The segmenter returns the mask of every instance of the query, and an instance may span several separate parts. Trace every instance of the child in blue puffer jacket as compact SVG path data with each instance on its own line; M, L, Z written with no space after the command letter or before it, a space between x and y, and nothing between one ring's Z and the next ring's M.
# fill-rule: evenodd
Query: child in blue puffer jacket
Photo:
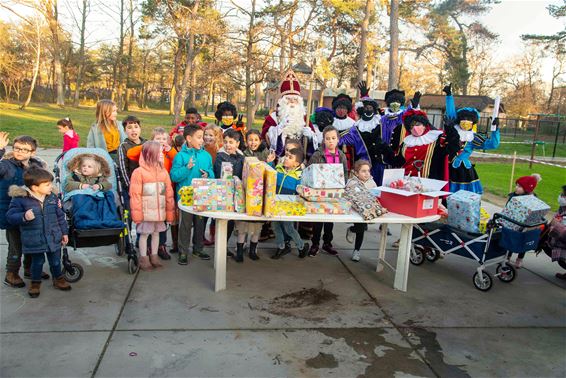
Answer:
M300 183L302 171L300 167L304 159L304 152L299 148L293 148L286 152L284 162L276 166L277 176L277 194L296 194L296 188ZM272 257L274 259L278 259L286 254L290 253L290 248L286 248L285 243L285 235L289 236L294 241L299 253L299 257L304 259L310 246L302 240L292 221L284 222L273 222L273 226L276 237L276 241L278 249Z
M61 247L68 243L68 228L64 213L61 207L61 202L52 191L53 175L44 169L33 167L24 172L24 186L12 186L9 193L12 198L6 217L9 223L20 228L23 254L32 256L31 269L31 286L28 293L32 298L38 297L40 293L42 270L46 255L53 278L53 286L57 289L66 291L71 290L71 286L65 281L61 269L61 258L60 253Z

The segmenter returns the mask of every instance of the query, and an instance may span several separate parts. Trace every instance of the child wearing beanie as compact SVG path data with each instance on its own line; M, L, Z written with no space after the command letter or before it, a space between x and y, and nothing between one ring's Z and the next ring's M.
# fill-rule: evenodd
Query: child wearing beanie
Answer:
M540 175L536 173L534 173L529 176L525 176L521 177L516 180L516 186L514 191L508 195L508 203L511 198L519 196L528 195L535 195L534 191L537 185L542 179ZM516 259L514 264L517 269L522 268L522 263L525 253L519 253ZM511 258L511 256L508 257Z

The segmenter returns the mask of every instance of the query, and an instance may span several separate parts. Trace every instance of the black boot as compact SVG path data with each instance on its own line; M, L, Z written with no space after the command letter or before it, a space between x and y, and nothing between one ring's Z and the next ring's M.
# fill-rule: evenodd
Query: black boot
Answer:
M236 262L243 263L244 259L243 257L244 253L244 243L237 243L237 249L236 254L237 254L235 258Z
M250 259L255 261L258 260L259 260L259 256L258 256L256 251L258 243L256 243L250 242L249 251L249 255Z

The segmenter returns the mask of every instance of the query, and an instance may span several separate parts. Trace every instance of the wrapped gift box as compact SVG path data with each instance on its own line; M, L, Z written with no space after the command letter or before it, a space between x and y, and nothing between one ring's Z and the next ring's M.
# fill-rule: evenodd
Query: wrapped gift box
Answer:
M309 201L320 202L336 201L337 200L343 198L344 193L344 189L317 189L302 185L298 185L296 189L298 194L303 198Z
M302 216L306 215L306 208L302 203L298 201L296 196L292 195L277 195L276 198L275 208L274 215L287 216Z
M236 212L241 213L245 213L246 209L245 204L245 194L242 181L237 177L234 177L234 207Z
M181 204L187 206L192 206L193 204L193 196L194 190L192 186L186 186L181 188L178 192Z
M311 164L303 170L301 178L301 185L317 189L343 189L345 186L344 170L342 164Z
M418 193L389 187L390 182L399 179L397 172L403 175L403 170L391 170L385 169L383 185L377 188L380 193L379 201L383 207L387 208L389 212L400 214L412 217L423 217L437 214L438 210L439 197L452 194L452 193L440 190L448 183L445 181L422 178L420 179L424 192ZM388 174L388 171L395 171L396 174Z
M264 164L264 187L263 210L263 216L270 217L274 215L276 200L277 174L276 170L270 166L266 163L262 163Z
M346 200L339 200L332 202L315 202L307 201L301 198L299 202L305 206L307 214L349 214L351 211L351 204Z
M262 216L263 212L264 182L264 176L265 164L256 158L246 158L244 163L243 176L243 182L246 200L245 201L247 214L253 216Z
M522 196L517 196L510 199L502 211L502 214L518 222L528 225L533 225L541 223L550 208L547 204L533 195L526 195ZM501 224L505 227L517 231L521 231L523 228L508 221L502 220Z
M481 200L481 195L476 193L464 190L459 190L447 198L448 219L447 222L451 226L467 232L478 233L479 231Z
M192 183L193 189L193 208L197 211L234 211L234 180L210 179L200 179L193 179Z
M233 167L232 163L228 162L222 162L221 167L221 179L230 180L234 178L233 173Z

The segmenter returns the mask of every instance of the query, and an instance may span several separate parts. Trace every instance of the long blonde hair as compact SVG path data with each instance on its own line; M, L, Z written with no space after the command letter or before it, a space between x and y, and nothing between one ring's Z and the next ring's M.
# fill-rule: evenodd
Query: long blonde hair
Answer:
M117 129L117 125L116 120L112 121L109 119L113 111L114 106L116 106L115 102L111 100L107 99L103 99L98 102L96 108L96 113L97 125L103 132L107 132L113 128Z

